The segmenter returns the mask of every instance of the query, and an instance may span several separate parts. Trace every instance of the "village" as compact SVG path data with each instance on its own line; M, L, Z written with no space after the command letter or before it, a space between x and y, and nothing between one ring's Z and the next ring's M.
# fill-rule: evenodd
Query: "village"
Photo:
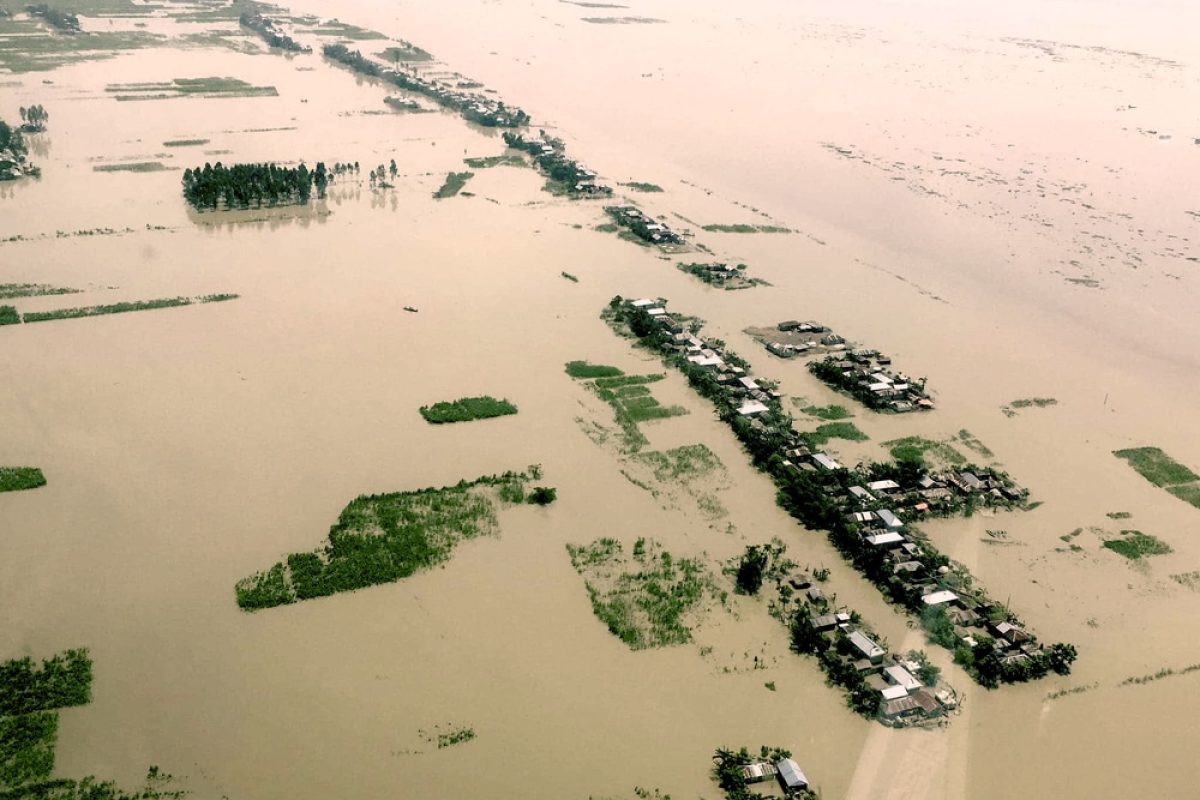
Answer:
M613 206L605 207L605 211L617 225L628 230L639 239L648 244L663 246L678 245L683 243L682 235L672 230L664 223L657 221L634 206L630 205Z
M751 288L761 285L769 285L761 279L748 277L747 272L747 265L720 262L714 263L680 263L676 265L680 270L696 277L706 284L729 291Z
M796 431L781 406L781 395L775 384L752 377L749 364L718 340L703 340L694 321L668 312L665 301L646 298L628 301L615 297L605 314L610 323L628 331L684 372L693 388L716 404L720 418L731 426L759 468L771 475L779 487L780 503L807 527L825 530L840 553L890 601L905 608L927 629L930 640L954 652L955 661L983 687L1040 678L1052 671L1066 675L1077 654L1071 644L1042 645L1004 605L990 598L963 567L953 563L910 523L924 517L969 514L980 508L1010 509L1024 507L1029 493L996 468L969 465L936 473L914 459L846 467ZM851 636L835 624L838 633Z
M565 193L571 195L611 195L613 191L611 187L597 182L597 174L579 162L567 157L565 153L565 146L562 140L550 137L543 130L538 137L527 137L509 132L504 132L503 139L509 147L520 150L529 154L550 180L560 185Z

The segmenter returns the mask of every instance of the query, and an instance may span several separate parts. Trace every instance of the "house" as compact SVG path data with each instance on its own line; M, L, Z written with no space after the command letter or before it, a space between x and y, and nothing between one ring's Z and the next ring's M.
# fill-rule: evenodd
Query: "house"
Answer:
M780 781L786 791L799 791L806 790L809 785L806 777L797 763L791 757L778 761L775 765Z
M838 627L838 620L836 614L824 614L812 618L812 625L813 629L819 632L832 630Z
M996 636L1012 644L1017 644L1030 640L1029 634L1023 630L1005 621L991 626L992 631Z
M870 491L880 493L886 493L899 490L900 486L896 481L888 479L868 483L867 487Z
M765 781L775 776L777 773L775 766L768 762L757 762L742 766L742 771L747 783L757 783Z
M878 664L882 659L885 653L884 649L860 631L853 631L848 636L849 640L854 648L860 652L865 658L873 664Z
M908 716L917 712L921 707L918 701L912 696L907 696L901 698L890 700L882 704L881 709L881 715L885 718L894 718Z
M760 388L755 379L748 377L743 377L738 379L738 383L744 388L748 390L757 390Z
M887 549L891 549L899 546L905 542L903 535L895 531L891 531L863 537L865 542L874 547L881 547Z
M918 680L906 669L903 666L897 665L886 667L883 671L884 677L897 688L902 688L906 695L914 692L922 688L923 684Z
M958 596L952 591L946 590L941 590L922 596L922 602L927 606L935 606L947 604L956 604L959 600Z
M831 458L826 454L822 453L812 454L812 460L818 467L827 471L832 471L843 468L837 461Z
M754 417L769 412L769 407L759 401L753 400L748 400L739 407L738 414L744 417Z
M969 491L978 491L984 489L984 483L974 474L970 472L962 472L959 476L960 483Z
M848 491L853 497L861 502L865 503L873 501L875 498L868 490L860 486L851 486Z
M635 308L648 308L657 305L657 301L646 298L630 301L630 305Z
M696 355L688 357L688 361L700 367L711 370L715 370L724 364L724 360L715 355Z
M889 510L882 509L877 512L878 517L888 530L893 531L897 531L903 528L904 524L895 513Z
M883 700L886 702L906 698L909 693L904 687L897 685L889 685L879 690Z

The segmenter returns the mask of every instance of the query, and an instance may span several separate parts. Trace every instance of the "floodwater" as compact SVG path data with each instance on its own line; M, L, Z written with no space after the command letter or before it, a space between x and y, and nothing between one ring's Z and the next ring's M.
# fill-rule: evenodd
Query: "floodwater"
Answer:
M412 41L524 109L609 181L653 181L667 191L629 197L682 229L710 223L777 223L797 234L696 234L719 257L745 262L772 286L722 294L675 270L671 260L590 228L604 220L599 203L551 198L531 169L476 169L463 197L430 198L463 157L501 153L500 137L447 113L381 114L385 90L311 56L162 48L0 80L0 118L40 101L52 115L34 150L43 178L0 186L0 241L1 281L73 286L84 294L13 300L21 310L235 291L232 303L0 328L0 463L42 466L48 487L0 496L0 658L89 646L96 670L92 704L63 712L55 775L95 774L133 785L151 763L179 776L202 798L629 797L638 785L681 797L718 796L706 773L716 746L788 746L827 798L1090 797L1117 787L1147 798L1189 797L1200 776L1190 732L1199 709L1198 672L1125 687L1124 678L1200 662L1194 635L1200 596L1169 577L1200 569L1199 511L1145 482L1109 451L1149 443L1200 469L1198 264L1200 145L1200 12L1185 3L1012 2L987 8L944 2L640 2L615 10L561 2L447 4L346 0L339 18ZM650 535L674 552L726 560L747 543L782 537L797 560L832 567L830 587L900 648L921 640L817 535L792 524L708 406L672 374L653 393L691 413L642 427L654 449L704 442L726 465L725 521L664 504L623 477L620 453L589 441L576 418L612 425L609 410L561 371L569 359L655 369L596 316L613 294L661 296L698 317L792 396L838 403L799 363L774 360L741 331L787 318L817 318L928 380L939 408L926 416L855 416L872 442L834 447L847 461L884 455L877 443L912 434L944 439L968 428L1043 505L1033 511L931 523L927 532L1046 640L1075 642L1081 653L1073 675L986 693L934 651L966 702L947 730L894 732L853 717L810 660L794 657L761 603L741 598L700 625L695 646L631 653L596 620L563 544ZM233 583L289 552L317 547L341 508L357 494L439 485L534 463L560 492L554 507L503 510L500 536L462 544L444 567L389 585L249 615L234 606ZM202 162L360 161L363 179L339 183L309 210L189 214L178 193L180 169ZM105 85L217 75L278 87L278 97L117 102ZM428 427L415 412L424 403L482 392L515 401L519 415L470 425ZM1099 545L1122 527L1152 532L1175 550L1135 567ZM440 752L421 737L437 726L472 726L475 740ZM365 171L394 157L401 172L394 190L371 190ZM1058 405L1005 417L1000 406L1026 396L1056 397ZM173 170L145 173L93 171L110 162L160 161ZM661 24L594 24L603 16L653 17ZM115 234L56 236L103 227ZM305 0L293 12L328 13ZM1051 700L1056 689L1095 687Z

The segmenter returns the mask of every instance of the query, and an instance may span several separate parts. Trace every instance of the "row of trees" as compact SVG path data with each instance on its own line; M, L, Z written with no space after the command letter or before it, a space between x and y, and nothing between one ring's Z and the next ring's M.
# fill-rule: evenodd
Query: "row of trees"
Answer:
M27 108L23 106L18 109L22 120L22 129L26 132L40 132L45 130L50 115L41 104L36 104Z
M81 31L78 15L52 8L45 4L27 5L26 9L29 14L41 17L49 24L59 30L69 33L76 33Z
M273 163L239 164L228 167L218 162L214 166L207 163L201 168L185 170L182 180L184 198L198 209L217 209L223 201L226 208L248 208L252 205L260 207L265 203L271 205L294 203L306 204L315 188L318 198L323 197L333 175L321 161L310 171L303 163L294 168L279 166Z
M311 47L301 45L289 36L279 31L274 22L256 12L246 11L239 18L240 25L256 32L269 46L292 52L311 53Z

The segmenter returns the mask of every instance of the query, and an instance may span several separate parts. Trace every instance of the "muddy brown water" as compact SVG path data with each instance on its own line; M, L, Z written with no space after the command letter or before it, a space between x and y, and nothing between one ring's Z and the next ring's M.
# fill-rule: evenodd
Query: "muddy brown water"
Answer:
M590 229L604 220L598 203L552 199L532 170L477 169L462 198L430 198L463 157L500 153L499 137L448 114L379 115L385 90L312 57L248 56L224 50L156 50L4 80L0 116L41 101L53 117L35 152L44 178L0 187L0 240L0 281L70 285L84 294L16 300L21 310L234 291L236 302L0 329L0 463L41 465L48 487L0 496L0 652L5 658L89 646L97 665L92 704L63 712L55 774L99 774L131 785L156 763L206 797L611 797L654 786L675 796L717 796L706 772L716 746L786 745L829 798L1086 797L1122 785L1147 798L1187 797L1200 774L1192 755L1196 673L1120 688L1124 678L1200 661L1193 635L1200 598L1168 576L1200 569L1199 511L1150 486L1109 451L1149 443L1200 469L1197 396L1196 200L1182 179L1200 167L1194 10L1163 4L1023 4L967 13L955 4L635 3L621 13L666 19L659 25L589 25L596 11L558 2L474 5L466 28L459 7L351 0L338 17L412 41L526 109L607 179L653 181L668 191L629 197L670 222L783 224L801 233L695 237L774 286L724 293L689 278L653 252ZM894 733L851 716L811 662L788 655L783 631L751 600L709 617L691 647L631 653L595 619L563 544L651 534L675 552L727 559L747 544L780 535L798 560L832 567L831 589L901 647L921 640L817 535L792 524L709 407L672 374L653 393L691 413L643 427L654 450L703 442L723 460L732 488L719 494L734 534L692 509L670 510L622 476L620 454L588 441L575 417L612 425L608 410L561 369L577 357L643 372L657 368L601 324L597 311L616 294L668 296L796 396L849 405L872 442L830 444L845 461L882 456L878 442L912 434L944 439L968 428L1043 505L1032 512L933 522L926 531L1046 639L1074 641L1082 652L1073 676L985 693L932 650L967 701L947 731ZM233 583L288 552L315 548L342 507L357 494L434 485L540 462L561 500L552 508L502 511L500 536L462 544L448 564L400 583L246 616L233 605ZM178 196L179 171L98 174L92 167L121 160L168 164L300 159L400 165L396 190L345 181L311 209L189 214ZM741 331L789 318L816 318L928 380L939 409L928 415L872 416L810 379L801 360L775 360ZM105 84L225 74L280 90L276 98L115 102ZM517 402L518 416L460 426L428 427L415 412L420 404L480 392ZM1135 567L1099 545L1123 527L1163 538L1175 551ZM476 740L438 752L418 732L471 725ZM1004 417L999 407L1023 396L1055 396L1060 404ZM1050 691L1094 684L1092 690L1048 701ZM193 137L210 143L169 149L161 142ZM1078 553L1058 538L1082 526ZM111 227L113 236L54 236Z

